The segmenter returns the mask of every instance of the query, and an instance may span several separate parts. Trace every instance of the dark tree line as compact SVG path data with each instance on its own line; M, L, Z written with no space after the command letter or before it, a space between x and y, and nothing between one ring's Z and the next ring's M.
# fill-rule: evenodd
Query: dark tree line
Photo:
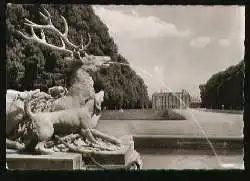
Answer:
M236 65L232 66L231 66L224 71L219 72L213 75L204 85L200 85L200 91L202 104L201 106L205 108L220 109L224 108L225 109L229 109L242 110L243 108L243 91L244 69L244 61L242 60L241 62Z
M114 42L113 38L109 35L107 27L94 12L91 6L81 5L25 5L7 4L6 34L6 47L7 89L15 89L20 91L38 88L46 92L48 88L57 85L66 86L70 70L69 62L65 61L64 56L61 52L52 51L42 46L24 39L15 31L18 30L25 32L30 33L30 29L24 25L24 18L27 18L34 22L41 24L45 24L38 11L43 11L42 7L46 8L52 16L52 21L55 26L63 32L63 21L60 15L65 17L69 26L69 39L76 44L80 44L80 35L82 35L87 42L87 33L89 31L92 41L87 51L87 53L99 56L110 56L113 62L129 63L123 56L119 54L117 46ZM143 80L128 66L117 65L113 64L110 67L91 74L95 83L94 87L96 91L103 89L105 90L105 97L103 105L108 109L131 108L138 108L147 107L149 103L149 99L146 86ZM56 37L49 31L45 31L48 42L60 46L60 39Z

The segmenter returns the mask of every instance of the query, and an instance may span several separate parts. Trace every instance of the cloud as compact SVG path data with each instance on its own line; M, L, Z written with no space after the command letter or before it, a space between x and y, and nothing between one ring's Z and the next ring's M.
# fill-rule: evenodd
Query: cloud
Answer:
M231 45L231 41L229 39L223 38L225 39L220 39L218 42L220 46L225 46L223 47L230 46Z
M188 29L184 30L179 30L174 24L163 21L157 17L153 16L149 16L145 17L139 16L138 12L134 11L130 14L122 12L123 11L114 10L110 10L106 8L98 6L93 6L95 12L108 27L110 32L112 36L128 36L128 37L136 39L141 38L154 38L167 36L174 37L186 37L190 35L191 34L189 30Z
M191 40L189 44L190 46L198 48L203 48L208 45L211 41L211 38L203 36L199 37L198 37Z
M164 82L165 74L164 75L165 67L163 66L155 65L153 68L153 70L149 72L145 67L143 69L142 67L138 65L139 66L133 66L133 68L137 73L137 74L143 78L144 82L148 87L147 89L148 91L149 96L152 96L152 94L160 89L166 89L168 88L165 84Z
M155 65L153 69L154 70L154 74L158 77L157 78L163 79L164 77L164 66L161 66Z

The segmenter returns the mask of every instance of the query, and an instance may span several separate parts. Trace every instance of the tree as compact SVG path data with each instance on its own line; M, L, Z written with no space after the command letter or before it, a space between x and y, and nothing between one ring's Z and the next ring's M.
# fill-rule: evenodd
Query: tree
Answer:
M215 74L209 79L205 85L200 85L200 91L202 103L202 107L203 106L207 108L213 108L218 109L222 108L222 104L225 109L243 109L243 90L244 68L244 61L242 60L236 65L228 67L225 71L222 71Z
M32 5L20 5L12 4L7 6L7 15L6 24L7 30L6 45L7 49L6 53L7 57L7 88L16 89L22 91L26 89L34 89L38 88L46 92L49 87L56 85L60 85L64 86L68 84L69 77L72 70L71 62L65 60L66 55L59 52L55 52L35 43L28 42L21 37L15 30L30 33L30 29L24 25L24 19L27 18L34 22L41 24L46 24L38 12L43 11L43 7L47 9L52 16L52 21L55 26L63 32L63 21L60 15L63 15L68 22L69 28L68 36L71 41L80 45L80 36L83 36L84 41L87 41L87 32L89 32L92 40L87 52L89 54L104 56L110 56L113 62L129 63L123 56L119 54L117 45L114 42L113 38L109 35L107 27L94 12L91 6L83 5L61 5L57 4L45 5L38 4ZM103 89L105 93L104 101L103 105L110 109L121 108L141 108L149 105L149 99L146 86L143 80L128 66L117 65L113 64L107 69L102 68L99 72L91 73L95 82L94 87L96 91ZM49 31L45 31L48 42L57 45L61 45L60 39ZM36 32L38 36L40 32Z

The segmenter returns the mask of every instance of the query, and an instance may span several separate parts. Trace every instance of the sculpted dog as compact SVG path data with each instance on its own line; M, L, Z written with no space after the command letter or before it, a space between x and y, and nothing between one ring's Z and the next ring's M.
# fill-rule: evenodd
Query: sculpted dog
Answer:
M24 104L24 109L29 119L33 122L33 126L35 135L38 142L37 147L41 150L45 142L51 139L54 134L64 134L79 133L85 136L90 140L92 144L98 145L98 143L94 137L93 134L97 135L112 142L116 144L120 144L119 140L113 137L108 136L96 130L91 130L96 126L100 116L95 114L97 112L92 108L96 105L95 109L99 111L101 103L103 100L104 93L105 92L101 91L95 95L95 99L91 99L87 101L87 102L83 107L57 111L55 112L45 112L33 113L30 107L31 102L27 99Z
M31 101L25 101L25 111L29 119L31 119L34 123L35 128L37 132L38 140L41 141L47 141L51 138L54 133L54 127L57 125L67 125L69 129L69 133L74 132L74 128L84 129L88 129L92 128L93 124L92 125L91 114L90 116L88 105L94 100L90 100L84 107L80 108L71 109L58 111L54 112L45 112L33 113L31 110L30 105ZM89 133L89 134L91 140L92 136L90 132Z

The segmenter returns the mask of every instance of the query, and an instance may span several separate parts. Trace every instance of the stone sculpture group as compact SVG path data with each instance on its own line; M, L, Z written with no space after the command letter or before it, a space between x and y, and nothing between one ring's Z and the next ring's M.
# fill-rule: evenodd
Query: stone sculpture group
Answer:
M85 156L90 156L95 153L105 153L109 151L115 152L121 149L125 145L120 140L112 136L103 133L95 129L101 114L101 104L105 95L103 90L97 93L94 90L92 77L88 74L87 70L97 71L102 67L109 67L110 57L104 56L99 56L87 55L86 50L92 41L89 32L88 35L89 41L85 46L82 39L80 45L76 45L69 41L68 37L68 25L66 19L62 16L65 27L64 33L58 30L52 23L50 13L44 8L46 14L40 13L47 23L46 25L39 25L27 19L25 25L31 28L31 37L19 31L18 32L23 38L43 45L50 49L63 52L70 55L68 60L72 61L74 65L68 88L59 86L49 88L48 92L43 92L38 89L34 90L21 92L14 90L7 90L6 99L6 144L7 148L15 149L21 151L34 151L43 154L52 154L56 152L78 152ZM61 39L62 46L53 45L47 42L44 30L51 30ZM34 29L39 29L41 33L40 37L35 34ZM140 166L140 161L134 159L134 162Z

